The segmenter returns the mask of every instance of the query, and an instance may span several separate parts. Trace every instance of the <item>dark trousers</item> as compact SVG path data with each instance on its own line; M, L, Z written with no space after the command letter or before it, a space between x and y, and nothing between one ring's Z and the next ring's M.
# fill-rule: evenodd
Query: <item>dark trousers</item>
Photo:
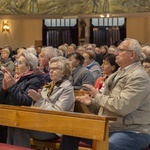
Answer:
M7 127L5 126L0 126L0 142L2 143L6 143L7 133Z
M82 141L90 145L92 145L93 140L80 138L71 136L68 136L64 135L61 142L59 149L60 150L78 150L80 140L81 141Z

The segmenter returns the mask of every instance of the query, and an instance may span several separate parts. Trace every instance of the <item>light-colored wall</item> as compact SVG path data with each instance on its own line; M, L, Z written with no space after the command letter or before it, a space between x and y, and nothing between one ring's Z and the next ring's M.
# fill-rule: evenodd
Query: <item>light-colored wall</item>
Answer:
M9 32L5 31L2 31L2 29L3 21L7 21L5 20L7 19L0 19L0 47L5 47L3 46L8 45L12 46L13 49L15 49L19 47L28 47L32 45L35 45L35 41L42 41L42 19L8 19L7 20L8 21L10 26L10 30Z
M28 47L35 44L36 45L35 41L42 41L42 19L6 19L9 21L10 27L10 32L2 31L2 27L3 21L7 21L6 20L0 19L0 47L5 47L3 46L8 45L12 46L13 49L24 46L24 47ZM144 16L140 17L127 17L127 37L134 38L140 41L143 45L145 43L150 43L150 17L148 16ZM89 28L89 19L86 19L87 24L86 31L86 41L88 42L89 35L89 31L87 31Z
M149 16L144 16L140 17L127 17L127 27L126 25L127 31L127 37L132 38L134 38L141 42L142 44L146 43L150 43L150 18Z

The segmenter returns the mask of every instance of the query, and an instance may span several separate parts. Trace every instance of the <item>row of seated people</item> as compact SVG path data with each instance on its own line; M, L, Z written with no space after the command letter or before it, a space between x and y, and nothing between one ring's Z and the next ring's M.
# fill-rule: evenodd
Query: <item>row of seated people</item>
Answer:
M71 53L66 57L54 57L50 59L48 71L51 79L51 82L44 84L45 80L44 76L41 72L41 68L38 68L38 61L36 56L26 51L22 51L15 62L15 73L14 78L6 69L4 74L0 72L1 89L0 96L0 103L5 104L23 106L29 106L33 105L41 109L60 111L73 111L75 99L80 102L88 106L91 112L101 115L108 115L117 117L117 122L110 122L110 135L109 142L110 150L121 150L145 149L150 143L149 124L150 126L150 95L149 91L150 83L149 77L144 68L148 68L149 62L143 61L142 63L144 67L142 67L140 60L141 52L141 47L138 41L134 39L127 39L119 45L115 55L113 54L107 54L104 58L102 68L104 76L97 80L94 88L94 77L88 78L87 82L82 82L83 79L91 73L86 69L81 69L81 70L86 70L85 76L79 75L78 78L83 78L75 82L78 84L76 89L81 88L89 90L91 97L82 90L83 96L74 97L74 90L76 87L73 82L77 76L78 67L83 68L83 62L82 55L76 52ZM17 145L25 147L30 147L30 137L41 140L57 138L61 135L54 133L48 133L8 127L3 127L1 134L5 134L7 129L7 136L1 136L4 141L7 137L7 143L14 145ZM77 150L79 141L82 140L92 145L92 140L89 140L66 136L64 134L59 150ZM92 83L87 83L92 80ZM120 67L118 70L118 64Z

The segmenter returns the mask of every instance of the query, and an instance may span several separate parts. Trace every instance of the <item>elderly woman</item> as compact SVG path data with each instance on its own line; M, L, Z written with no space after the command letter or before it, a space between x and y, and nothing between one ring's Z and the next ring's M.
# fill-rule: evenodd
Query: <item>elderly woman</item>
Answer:
M10 54L10 50L6 47L7 48L3 48L1 51L1 55L0 62L2 67L1 66L1 70L3 69L2 66L3 67L9 70L11 74L14 74L14 64L10 57L9 58Z
M43 85L43 81L42 79L43 75L35 75L34 72L33 72L38 65L38 61L36 57L32 54L26 51L23 51L20 55L18 59L14 62L15 66L15 74L14 78L6 69L5 71L2 86L2 90L0 94L1 97L0 102L1 103L6 104L22 106L20 105L29 106L32 104L32 98L28 96L28 90L32 88L33 89L37 90Z
M34 69L38 66L38 62L37 57L30 53L26 51L22 51L22 52L18 58L15 62L15 76L13 77L10 73L9 71L5 70L4 77L2 83L2 89L0 95L0 103L3 104L15 105L22 106L20 105L29 106L33 103L32 97L28 96L28 91L29 89L33 89L37 91L43 84L43 75L36 75L33 73ZM6 137L4 136L0 136L0 141L2 141L4 142ZM0 131L0 135L4 132L7 130L5 129L7 128L3 127L3 131Z
M28 91L28 95L35 101L35 106L37 106L41 108L41 109L59 111L73 111L74 109L74 102L75 100L73 87L68 79L71 74L71 65L69 61L66 58L62 57L55 57L50 60L49 67L49 73L51 77L52 81L44 86L41 92L42 93L34 91L36 90L31 89ZM60 136L54 133L50 133L35 131L27 130L16 128L11 128L8 132L8 134L7 143L15 145L19 145L25 147L30 147L30 137L41 140L45 140L50 139L57 138Z

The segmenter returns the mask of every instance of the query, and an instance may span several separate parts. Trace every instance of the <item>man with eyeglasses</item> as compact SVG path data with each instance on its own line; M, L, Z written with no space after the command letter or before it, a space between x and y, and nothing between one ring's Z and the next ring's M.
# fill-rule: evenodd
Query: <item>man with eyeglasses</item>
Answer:
M85 85L89 90L91 97L86 94L76 97L76 100L83 103L88 106L91 111L94 110L95 112L98 107L98 115L111 116L115 116L118 120L110 123L109 146L109 150L139 150L146 149L150 143L150 90L149 92L150 86L150 79L142 66L140 61L141 53L141 46L137 40L128 38L121 42L116 52L115 51L116 57L116 62L120 67L117 72L109 76L106 82L104 90L101 94L91 85ZM77 150L79 141L81 140L91 145L91 140L83 139L64 135L60 146L59 150Z

